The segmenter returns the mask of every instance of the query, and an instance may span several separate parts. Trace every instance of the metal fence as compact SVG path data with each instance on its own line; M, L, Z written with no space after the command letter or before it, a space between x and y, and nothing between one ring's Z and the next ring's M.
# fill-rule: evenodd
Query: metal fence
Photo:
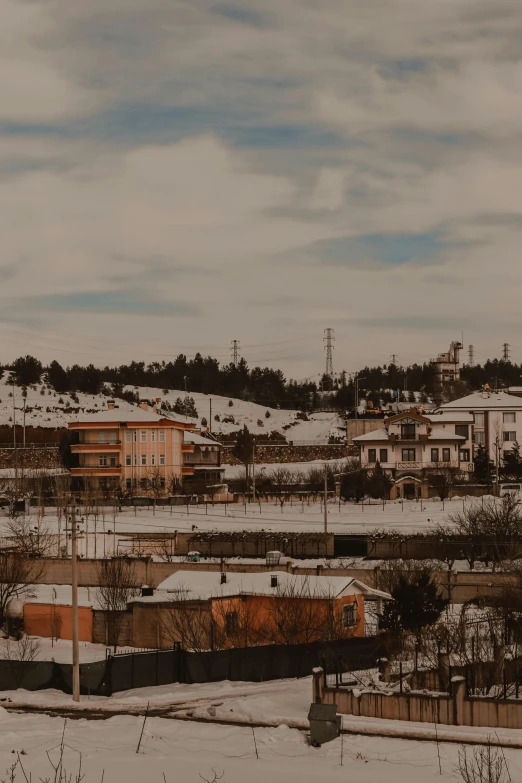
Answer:
M259 682L269 680L309 676L316 666L323 666L325 671L352 670L376 665L381 649L381 638L355 638L344 640L296 645L278 645L203 652L187 652L179 646L172 649L117 654L109 656L104 660L79 666L81 693L109 696L113 693L137 688L178 683L203 683L227 680ZM53 688L72 693L72 665L52 662L23 662L1 660L0 665L0 690L13 690L21 687L31 691Z

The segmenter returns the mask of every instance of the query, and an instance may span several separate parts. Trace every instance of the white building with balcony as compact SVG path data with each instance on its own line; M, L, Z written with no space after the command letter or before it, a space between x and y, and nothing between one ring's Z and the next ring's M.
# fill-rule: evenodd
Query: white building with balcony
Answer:
M500 465L507 452L511 451L515 442L522 445L522 398L513 394L509 394L504 391L494 391L486 386L482 391L476 392L443 405L438 410L445 415L467 413L473 416L474 443L476 447L483 445L493 461L497 460L497 451Z
M429 475L448 468L460 473L463 478L468 478L473 469L473 417L469 412L451 411L429 414L421 413L415 408L385 419L382 428L354 438L354 442L360 449L361 468L371 469L378 463L394 480L396 488L391 497L427 496Z

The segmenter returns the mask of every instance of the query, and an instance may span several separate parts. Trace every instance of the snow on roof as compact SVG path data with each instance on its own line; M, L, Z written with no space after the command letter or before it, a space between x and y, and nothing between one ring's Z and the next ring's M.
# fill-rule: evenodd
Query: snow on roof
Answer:
M354 438L353 439L354 442L389 442L389 432L385 429L379 429ZM456 435L448 430L433 427L428 436L428 441L436 440L466 441L465 437Z
M431 413L426 416L433 424L442 423L473 423L473 415L467 412L451 411L441 411L437 413Z
M197 433L186 431L184 433L184 443L189 444L209 446L215 446L219 447L220 445L218 442L210 438L205 437Z
M352 438L354 442L367 441L388 441L388 431L384 428L371 431L363 435Z
M333 597L352 595L365 595L383 598L390 598L388 594L373 589L353 578L311 575L307 576L291 574L283 571L259 573L226 572L226 583L221 584L221 574L217 572L187 571L180 570L171 575L158 585L158 591L164 593L167 600L174 600L178 595L184 599L199 600L206 600L212 597L233 596L241 594L260 595L273 595L279 589L295 588L298 595L302 592L313 595ZM277 576L277 587L272 587L272 576Z
M167 420L184 424L195 424L195 420L185 416L181 415L163 412L158 414L151 410L145 410L138 407L131 410L127 410L116 408L109 410L103 410L98 413L88 414L78 414L77 417L69 422L69 425L89 423L118 423L129 422L140 423L159 422Z
M522 409L522 399L502 391L491 391L489 395L484 396L483 392L479 391L442 405L439 410L456 409L470 410L487 409Z
M52 585L39 584L31 586L30 593L21 597L23 604L51 604L68 606L72 605L72 587L69 585ZM97 588L78 587L78 602L79 606L97 608Z

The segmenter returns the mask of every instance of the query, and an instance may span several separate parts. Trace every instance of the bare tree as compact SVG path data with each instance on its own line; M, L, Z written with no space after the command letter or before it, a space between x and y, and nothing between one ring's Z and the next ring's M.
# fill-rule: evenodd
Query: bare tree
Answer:
M289 499L294 490L293 470L292 472L289 468L280 467L270 471L267 478L270 484L270 491L273 496L276 497L280 505L282 512L285 501Z
M118 646L123 613L127 608L128 602L139 593L134 565L128 558L120 557L116 557L99 561L97 568L98 596L98 603L100 608L107 613L107 621L108 643L113 644L115 651Z
M18 597L31 597L34 593L33 584L39 579L43 572L43 565L36 560L28 558L16 552L0 553L0 621L3 625L7 605L11 598Z
M438 462L436 467L430 475L431 483L435 489L440 500L444 501L449 498L451 491L455 484L458 473L458 469L447 462Z
M28 665L37 659L41 646L40 640L23 635L17 640L7 639L4 644L4 652L5 658L9 663L9 667L17 688L20 688L29 667Z
M163 607L160 613L161 633L162 638L168 640L170 644L180 643L184 649L199 652L210 649L213 645L212 640L212 612L210 600L200 599L192 597L188 588L181 586L169 600L168 605Z
M33 525L30 518L23 516L14 518L10 518L6 525L7 537L17 552L30 557L47 557L55 554L57 545L57 540L54 534L50 532L49 528L41 524Z
M462 745L458 753L458 763L456 770L460 775L464 783L506 783L511 780L510 774L504 754L501 748L493 747L489 741L487 745L470 747Z

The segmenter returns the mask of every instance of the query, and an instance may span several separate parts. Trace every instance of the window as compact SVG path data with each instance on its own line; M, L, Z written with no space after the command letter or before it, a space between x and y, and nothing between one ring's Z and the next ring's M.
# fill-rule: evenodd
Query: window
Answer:
M155 466L156 464L156 457L153 453L153 455L151 455L151 466Z
M141 466L146 466L147 464L147 459L146 455L141 455Z
M516 441L516 432L511 431L507 431L503 433L503 438L504 442L512 442Z
M416 449L414 448L403 448L402 451L402 460L405 461L415 461L416 457Z
M469 449L461 449L460 452L460 461L465 462L469 462L470 460L470 453Z
M126 455L126 466L131 466L132 464L131 455Z
M442 451L442 461L445 462L450 462L451 460L451 455L450 448L443 448Z
M482 431L475 431L474 436L474 440L475 444L484 446L485 444L485 433Z
M381 463L387 463L388 461L388 450L386 449L380 449L379 454L379 459Z
M100 467L103 467L107 466L107 457L103 455L99 457L99 463Z
M514 412L504 412L503 415L503 422L506 423L515 423L516 421L516 413Z
M112 456L110 458L110 467L116 467L116 457Z
M135 453L134 458L134 465L137 466L137 456Z
M465 437L467 441L469 435L469 430L468 425L456 425L455 428L455 433L456 435Z
M142 489L146 489L147 487L147 480L146 478L142 478L140 481L140 485Z
M354 601L354 603L344 605L342 608L342 628L351 628L357 624L357 605Z
M163 429L164 430L159 430L159 442L165 442L165 430Z
M238 624L238 616L237 612L227 612L225 616L225 629L227 634L229 635L233 634L237 632Z
M485 414L483 413L474 413L474 422L476 427L484 427L485 425Z
M108 433L105 431L100 431L98 437L98 441L102 443L106 443L108 440Z
M401 439L415 439L415 424L410 423L406 424L401 424Z
M132 487L132 480L129 478L127 478L126 481L126 488L130 490Z
M125 433L125 442L129 443L132 442L132 431L130 430L126 430Z
M437 448L432 448L431 451L431 462L435 463L439 462L439 449Z
M156 442L156 432L157 431L153 430L151 432L151 442Z
M373 463L377 461L376 453L376 449L369 449L368 452L368 462Z
M140 431L140 438L141 442L146 442L147 440L147 431Z
M165 464L165 455L163 454L162 453L159 457L159 464L164 466Z

